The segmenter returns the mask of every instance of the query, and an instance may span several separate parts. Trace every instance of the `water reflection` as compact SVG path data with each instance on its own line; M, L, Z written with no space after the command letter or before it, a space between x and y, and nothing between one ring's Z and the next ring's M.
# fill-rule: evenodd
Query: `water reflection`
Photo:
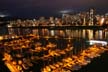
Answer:
M84 38L89 40L93 39L100 40L106 40L108 36L108 30L106 29L101 30L97 29L65 29L59 30L61 29L57 30L54 30L50 29L52 30L46 29L32 29L26 28L28 29L23 29L17 28L19 29L15 28L17 29L9 29L8 31L9 33L8 34L12 35L10 34L22 35L27 35L33 33L31 34L42 36L48 36L53 37L54 36L58 36L66 38L70 37L73 38Z
M7 38L7 42L4 41L3 43L4 45L5 46L3 51L4 51L10 55L13 57L11 58L16 58L15 60L18 64L19 65L23 65L23 60L25 63L25 64L31 67L32 66L36 68L37 68L38 72L40 72L40 70L45 68L49 70L45 72L49 72L52 71L48 69L50 69L50 66L55 66L55 68L53 67L52 69L58 68L60 66L64 68L65 67L69 69L69 71L71 67L72 70L72 65L72 64L69 63L73 62L67 59L69 56L69 58L73 59L75 58L72 58L71 57L75 55L79 55L78 57L79 57L82 52L85 55L88 55L89 59L93 59L93 56L95 57L94 53L92 53L93 55L88 54L88 52L92 52L91 51L87 51L87 54L83 51L85 50L89 47L84 47L87 46L86 40L88 40L92 43L100 43L97 41L92 41L95 40L106 40L108 36L108 31L106 30L101 30L83 29L68 29L56 30L50 29L52 30L46 29L26 29L21 32L19 31L20 33L14 31L17 31L17 29L11 29L13 33L9 33L10 35L12 34L21 35L18 39L8 40L10 38ZM78 60L78 58L76 58L77 60L72 60L75 61L75 66L74 64L73 66L80 67L81 69L81 65L87 65L88 61L84 60L85 59L82 55L81 58ZM95 44L91 50L92 50L96 51L96 53L99 53L95 50L93 49L97 46ZM68 62L67 63L63 60L68 60ZM57 63L60 62L63 64L61 65ZM35 34L36 35L31 35L33 34L32 33ZM26 36L21 36L23 35L27 35ZM21 60L16 60L16 59L20 59ZM30 64L33 62L33 65ZM65 66L61 66L63 65L67 65ZM53 72L57 72L59 71L55 71ZM67 64L70 64L70 66L68 65ZM76 68L73 67L75 70ZM31 34L30 33L32 34L30 35L27 34ZM11 36L12 37L14 38L15 37ZM80 63L79 64L79 65L76 64ZM23 69L26 70L26 69L27 68ZM89 61L90 64L90 60L89 60ZM20 28L19 30L21 30ZM26 61L27 60L29 61Z
M108 31L104 30L94 30L88 29L85 29L81 30L70 30L66 31L66 35L67 34L66 36L70 36L73 38L84 38L89 40L93 39L100 40L106 40L108 36Z

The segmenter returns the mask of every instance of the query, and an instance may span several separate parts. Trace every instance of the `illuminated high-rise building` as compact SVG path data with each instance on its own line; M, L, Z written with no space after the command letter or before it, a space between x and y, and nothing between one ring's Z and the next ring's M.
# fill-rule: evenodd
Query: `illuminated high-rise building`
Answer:
M89 24L90 25L94 25L94 10L95 9L91 8L89 14L89 19L90 17Z

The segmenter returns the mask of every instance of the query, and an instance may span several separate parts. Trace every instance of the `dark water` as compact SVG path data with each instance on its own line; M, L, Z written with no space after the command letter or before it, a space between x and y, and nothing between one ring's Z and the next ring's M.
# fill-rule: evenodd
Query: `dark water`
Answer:
M108 53L104 53L100 56L102 57L100 57L93 59L91 63L86 66L82 67L80 70L76 71L73 72L108 72ZM0 72L10 72L6 66L4 65L2 61L0 61ZM33 67L34 70L37 68ZM0 58L1 58L1 57L0 56ZM36 67L37 67L37 66L36 65Z
M108 31L102 30L95 30L85 29L79 30L80 29L76 30L61 30L63 31L62 35L66 36L64 37L78 38L84 38L86 40L87 39L88 40L92 39L97 40L104 40L108 41ZM103 53L102 56L97 58L93 59L91 63L86 66L82 67L80 70L76 71L73 72L108 72L108 53ZM0 54L0 72L9 72L8 68L6 67L2 61L2 57ZM0 34L3 35L6 33L4 32L8 32L3 28L1 29L3 30ZM53 30L54 34L59 35L58 33L54 33L56 32L54 31ZM49 31L50 34L52 31ZM32 68L35 69L35 67ZM75 45L78 46L80 45Z
M11 71L7 68L2 60L3 57L0 53L0 72L9 72Z
M101 57L100 57L93 59L91 63L86 66L81 68L80 70L76 71L73 72L108 72L108 53L106 52L102 54Z

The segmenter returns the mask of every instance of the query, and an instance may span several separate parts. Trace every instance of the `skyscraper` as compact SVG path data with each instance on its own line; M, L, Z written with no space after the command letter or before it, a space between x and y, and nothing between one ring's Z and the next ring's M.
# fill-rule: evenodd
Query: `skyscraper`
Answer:
M90 21L89 19L89 25L94 25L94 9L92 7L89 12L89 17Z

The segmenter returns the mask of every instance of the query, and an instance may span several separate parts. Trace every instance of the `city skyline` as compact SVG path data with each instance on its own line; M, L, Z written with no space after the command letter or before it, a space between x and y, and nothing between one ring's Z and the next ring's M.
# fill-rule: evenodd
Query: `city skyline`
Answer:
M22 0L24 1L20 0L2 0L0 3L0 12L3 13L7 14L11 16L14 16L21 17L19 16L24 17L29 17L44 16L50 16L56 14L60 13L59 12L59 11L64 10L69 10L76 11L87 10L87 9L92 7L95 8L96 8L97 12L101 12L103 13L108 11L107 5L108 1L106 0L100 0L102 1L96 0L43 0L45 1L41 0Z

